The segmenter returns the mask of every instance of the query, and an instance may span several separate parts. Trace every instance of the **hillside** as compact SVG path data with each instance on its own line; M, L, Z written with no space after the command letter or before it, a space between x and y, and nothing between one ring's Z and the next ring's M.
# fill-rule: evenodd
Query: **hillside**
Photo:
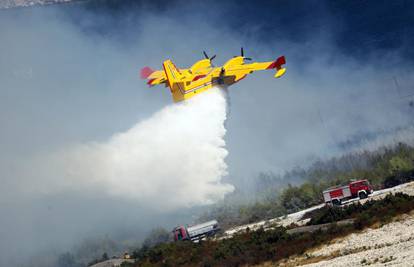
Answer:
M140 246L134 249L133 256L138 262L127 266L162 266L167 263L171 266L233 266L263 264L270 266L283 263L287 266L312 263L323 264L323 260L338 258L343 254L362 252L359 246L345 246L351 241L345 241L343 250L332 251L327 247L335 241L346 240L347 236L360 235L366 232L369 238L369 227L378 229L379 225L393 224L395 219L414 210L414 184L413 180L414 176L414 146L400 143L394 146L382 147L377 150L349 154L314 164L307 169L295 169L283 177L289 180L293 176L301 176L302 184L276 189L281 179L274 176L267 180L268 189L264 198L258 198L256 203L228 206L217 205L210 213L205 214L203 220L209 217L218 220L223 232L215 238L196 244L189 242L168 243L168 229L154 229ZM374 193L367 199L362 200L356 199L346 201L341 208L324 206L322 196L322 190L332 185L343 184L357 178L367 178L375 188ZM365 259L361 256L360 262L376 261L376 258ZM393 260L393 258L381 259L377 261ZM316 252L319 247L322 252ZM389 242L385 240L380 244ZM365 244L366 250L370 249Z
M275 218L235 227L229 229L224 232L223 238L228 238L234 235L234 234L242 232L249 228L249 230L256 230L262 227L269 229L273 227L282 226L286 227L292 224L299 226L305 225L309 222L309 218L305 219L303 218L306 213L319 209L324 206L324 204L320 204L294 213L293 213ZM376 191L367 199L360 200L358 199L353 199L344 203L348 205L355 203L359 203L363 204L370 200L379 200L385 198L389 193L394 194L399 192L414 196L414 182L409 182L411 183L402 184L394 187Z
M224 201L215 205L197 221L201 222L216 219L220 222L221 227L227 230L242 225L268 220L314 207L323 202L322 191L331 186L348 183L350 179L368 179L377 193L381 190L414 180L414 146L406 144L399 143L393 146L384 146L372 151L367 150L350 153L323 161L317 161L307 168L298 167L282 175L269 174L259 176L258 182L263 190L256 192L257 200L250 203L240 204L240 202ZM295 181L303 181L298 184L286 184L286 181Z
M338 158L317 162L306 169L296 169L286 174L282 179L301 176L302 184L291 185L277 190L281 177L271 176L266 180L267 186L264 197L258 198L257 202L243 205L227 205L223 203L218 205L201 219L214 218L218 220L224 232L216 238L208 240L196 245L189 242L167 243L160 243L136 249L134 253L138 265L159 266L166 262L170 265L193 266L197 265L216 266L231 266L263 264L271 266L284 263L287 267L312 263L323 264L323 260L333 259L343 254L363 252L358 245L345 246L351 241L345 241L342 249L331 251L328 245L341 240L347 240L348 236L360 235L362 239L369 237L370 227L376 229L382 225L393 224L396 219L414 210L414 184L413 180L414 176L414 146L399 143L395 146L383 147L373 151L363 151L348 154ZM348 183L350 179L367 178L375 188L374 193L367 199L362 200L356 199L346 201L341 208L323 206L322 190L330 186ZM379 261L390 261L395 258L371 258L364 259L362 255L358 262ZM360 243L373 243L369 240L364 241ZM379 244L390 242L379 240ZM321 252L317 252L317 248L321 248ZM366 250L372 249L365 245Z
M371 265L375 266L392 265L404 266L411 262L414 262L414 213L412 213L402 215L396 218L394 222L385 225L375 230L375 226L360 233L354 233L344 238L333 241L331 244L325 245L308 253L309 257L325 258L327 259L307 266L360 266Z
M206 240L198 244L189 242L163 243L151 248L145 247L133 252L137 262L128 266L247 266L297 266L311 263L326 264L320 266L331 266L330 262L323 261L361 252L351 265L347 265L350 261L345 259L336 266L352 266L370 263L386 263L397 259L404 260L407 255L414 251L411 245L412 237L414 202L414 182L391 189L384 190L375 196L363 201L355 200L341 207L316 207L309 220L305 223L309 226L297 228L294 224L284 227L283 219L274 221L271 225L261 224L258 228L251 225L238 230L229 235L213 240ZM369 250L378 250L386 247L400 252L396 253L391 251L381 257L381 252L373 253ZM286 216L291 218L290 222L297 223L301 220L301 216ZM325 224L314 224L319 218L325 218Z
M276 266L368 266L383 266L387 265L402 266L406 266L408 262L414 262L414 210L409 213L396 216L389 224L376 224L360 232L352 233L344 237L340 237L332 240L326 244L310 249L298 256L294 256L275 263L265 263L257 266L265 267ZM402 192L407 194L414 195L414 183L410 183L391 189L389 193L393 193ZM383 194L372 197L378 199L384 196Z

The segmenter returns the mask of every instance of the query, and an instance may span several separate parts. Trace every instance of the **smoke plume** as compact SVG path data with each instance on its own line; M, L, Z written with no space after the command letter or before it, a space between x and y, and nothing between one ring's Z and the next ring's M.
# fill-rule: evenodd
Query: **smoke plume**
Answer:
M222 177L226 175L227 166L224 160L228 153L225 147L224 135L226 131L224 125L226 118L226 100L224 91L214 88L209 92L181 103L169 105L149 118L138 123L125 132L114 134L107 142L81 144L52 153L38 158L35 162L31 162L26 177L35 175L36 181L42 181L30 189L42 193L55 193L59 191L97 190L115 197L124 197L135 200L141 204L160 209L169 209L211 203L221 198L233 189L231 185L221 183Z

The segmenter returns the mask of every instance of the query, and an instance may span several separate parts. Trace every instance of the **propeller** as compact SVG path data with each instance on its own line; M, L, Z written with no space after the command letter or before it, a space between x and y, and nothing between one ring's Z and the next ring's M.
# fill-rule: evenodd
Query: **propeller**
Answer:
M225 69L222 67L220 71L219 76L223 76L225 72Z
M211 56L213 57L209 57L205 51L203 51L203 54L206 59L210 59L211 62L216 56L216 55Z
M242 46L241 48L241 55L244 59L245 60L252 60L252 58L248 57L244 57L244 50Z

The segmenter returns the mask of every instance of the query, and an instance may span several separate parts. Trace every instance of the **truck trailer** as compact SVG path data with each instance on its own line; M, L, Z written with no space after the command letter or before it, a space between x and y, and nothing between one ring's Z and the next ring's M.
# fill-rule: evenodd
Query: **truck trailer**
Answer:
M197 242L204 238L210 237L215 235L220 229L217 221L216 220L212 220L207 222L192 226L187 227L185 226L179 226L173 229L174 240L177 241L186 240L190 240L194 242Z
M348 185L332 187L324 191L323 190L323 195L325 203L336 205L341 205L342 201L349 199L358 197L361 199L367 198L371 194L373 193L373 189L368 180L363 180L351 181Z

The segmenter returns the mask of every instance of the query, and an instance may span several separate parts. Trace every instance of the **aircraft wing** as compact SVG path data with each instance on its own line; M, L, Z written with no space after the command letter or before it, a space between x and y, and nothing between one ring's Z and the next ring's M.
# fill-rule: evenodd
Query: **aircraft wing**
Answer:
M284 56L280 56L280 57L276 59L277 60L271 62L255 63L247 64L246 67L250 69L252 71L256 71L268 69L276 69L276 72L274 76L276 78L280 78L284 74L286 70L282 65L286 64L286 61Z

